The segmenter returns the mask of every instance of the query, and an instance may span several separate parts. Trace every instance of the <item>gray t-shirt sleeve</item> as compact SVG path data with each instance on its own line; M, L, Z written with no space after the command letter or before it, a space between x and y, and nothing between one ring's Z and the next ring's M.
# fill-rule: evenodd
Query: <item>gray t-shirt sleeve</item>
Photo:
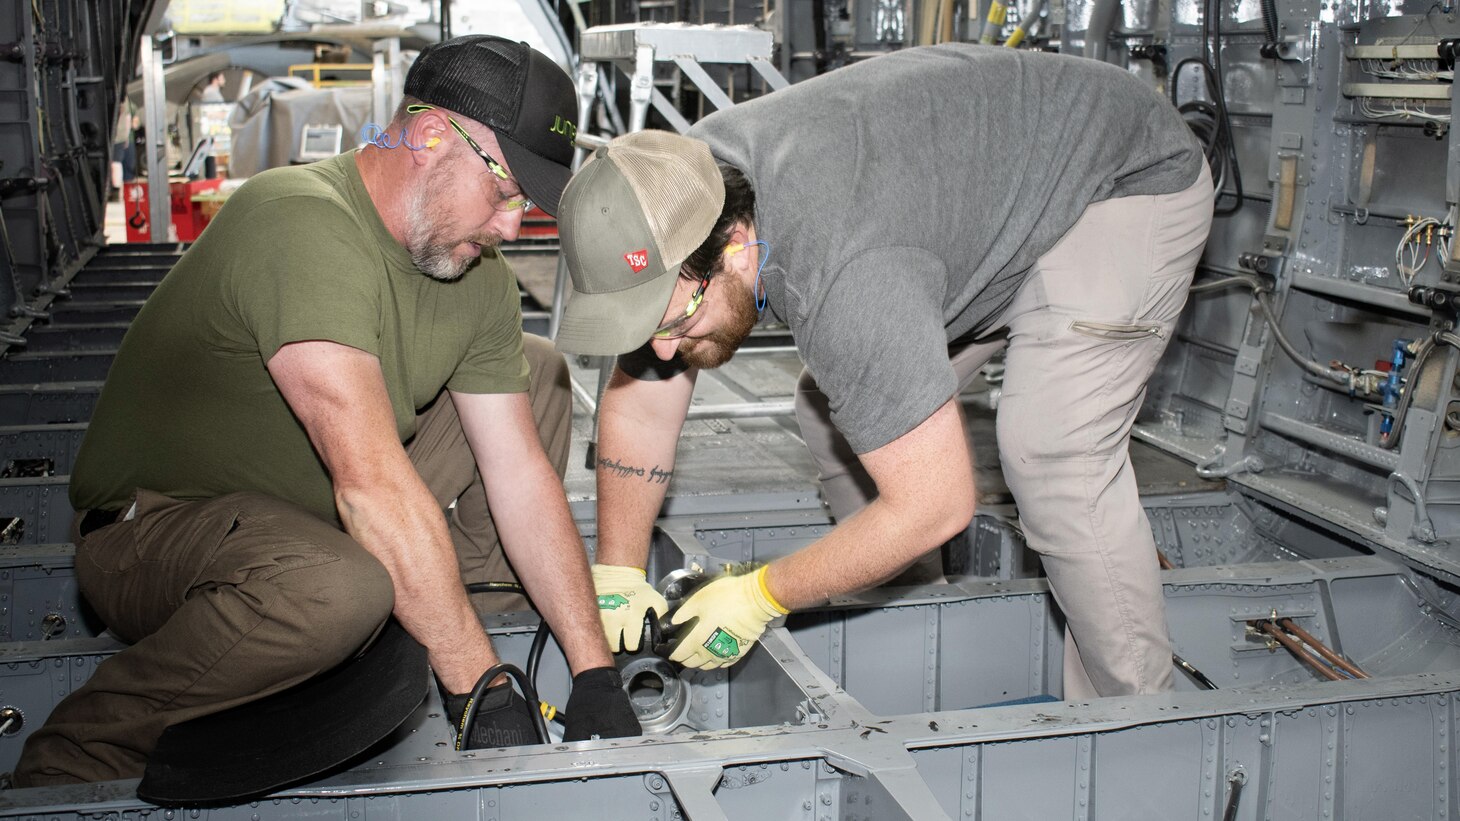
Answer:
M893 441L922 423L957 391L957 379L949 360L941 304L945 273L941 261L924 250L906 247L880 247L861 254L824 280L825 291L798 337L798 347L806 365L830 403L831 419L856 453L867 453Z

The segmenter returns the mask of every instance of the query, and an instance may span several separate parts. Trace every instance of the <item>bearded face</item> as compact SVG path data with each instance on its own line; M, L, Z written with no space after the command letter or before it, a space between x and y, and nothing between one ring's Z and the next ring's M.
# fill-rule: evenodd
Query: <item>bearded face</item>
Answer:
M478 258L483 248L495 247L501 243L502 237L484 226L468 229L459 226L462 209L458 203L461 172L452 162L441 162L434 166L423 184L414 188L406 204L407 219L405 247L415 265L425 274L440 281L451 281L460 277Z
M725 270L711 282L721 290L714 297L724 305L716 327L706 335L697 337L687 336L679 343L678 353L687 364L699 368L716 368L730 360L736 351L749 335L758 318L754 293L742 280Z

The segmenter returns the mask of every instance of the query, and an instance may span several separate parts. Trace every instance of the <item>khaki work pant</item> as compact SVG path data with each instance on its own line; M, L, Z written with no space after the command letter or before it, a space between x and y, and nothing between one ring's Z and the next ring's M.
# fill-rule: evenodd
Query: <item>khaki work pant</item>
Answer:
M392 612L394 591L383 565L344 532L287 501L252 492L233 493L203 501L181 501L139 489L135 517L82 534L73 526L77 576L84 595L114 635L132 645L101 664L91 678L54 708L46 724L28 739L15 775L17 787L141 777L148 755L166 727L272 695L328 670L362 650ZM496 536L482 483L451 400L444 392L418 419L418 432L406 447L412 462L444 509L455 500L447 515L464 582L515 581ZM531 371L530 399L542 444L560 475L565 471L571 434L571 401L566 364L547 339L528 335L523 339ZM479 610L523 608L525 598L493 594L473 599Z
M1175 328L1211 225L1213 186L1206 168L1188 190L1168 195L1126 197L1092 204L1056 245L1039 259L990 334L950 354L962 390L997 351L1005 350L1006 371L995 425L1003 473L1017 504L1028 545L1040 555L1056 600L1067 619L1064 677L1064 699L1158 692L1172 687L1172 662L1154 539L1140 500L1128 452L1129 436L1149 379ZM875 498L875 485L830 422L826 399L803 371L795 404L802 434L820 470L823 494L834 517L843 520Z

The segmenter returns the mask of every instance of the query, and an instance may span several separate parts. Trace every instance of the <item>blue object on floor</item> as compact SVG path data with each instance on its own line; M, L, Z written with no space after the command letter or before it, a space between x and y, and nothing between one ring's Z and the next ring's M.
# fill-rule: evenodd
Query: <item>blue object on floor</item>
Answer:
M1049 694L1039 694L1023 698L981 705L974 709L1025 705L1058 702L1061 700Z

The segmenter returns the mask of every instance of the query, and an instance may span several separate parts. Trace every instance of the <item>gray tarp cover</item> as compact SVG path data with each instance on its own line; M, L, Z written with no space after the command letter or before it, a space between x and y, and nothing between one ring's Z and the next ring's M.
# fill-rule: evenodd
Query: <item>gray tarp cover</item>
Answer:
M232 149L229 161L229 175L234 178L247 177L269 168L288 165L299 156L302 130L307 125L341 125L343 129L342 151L358 145L361 128L370 120L372 91L369 86L314 89L305 81L294 78L272 78L239 101L229 121L232 131Z

